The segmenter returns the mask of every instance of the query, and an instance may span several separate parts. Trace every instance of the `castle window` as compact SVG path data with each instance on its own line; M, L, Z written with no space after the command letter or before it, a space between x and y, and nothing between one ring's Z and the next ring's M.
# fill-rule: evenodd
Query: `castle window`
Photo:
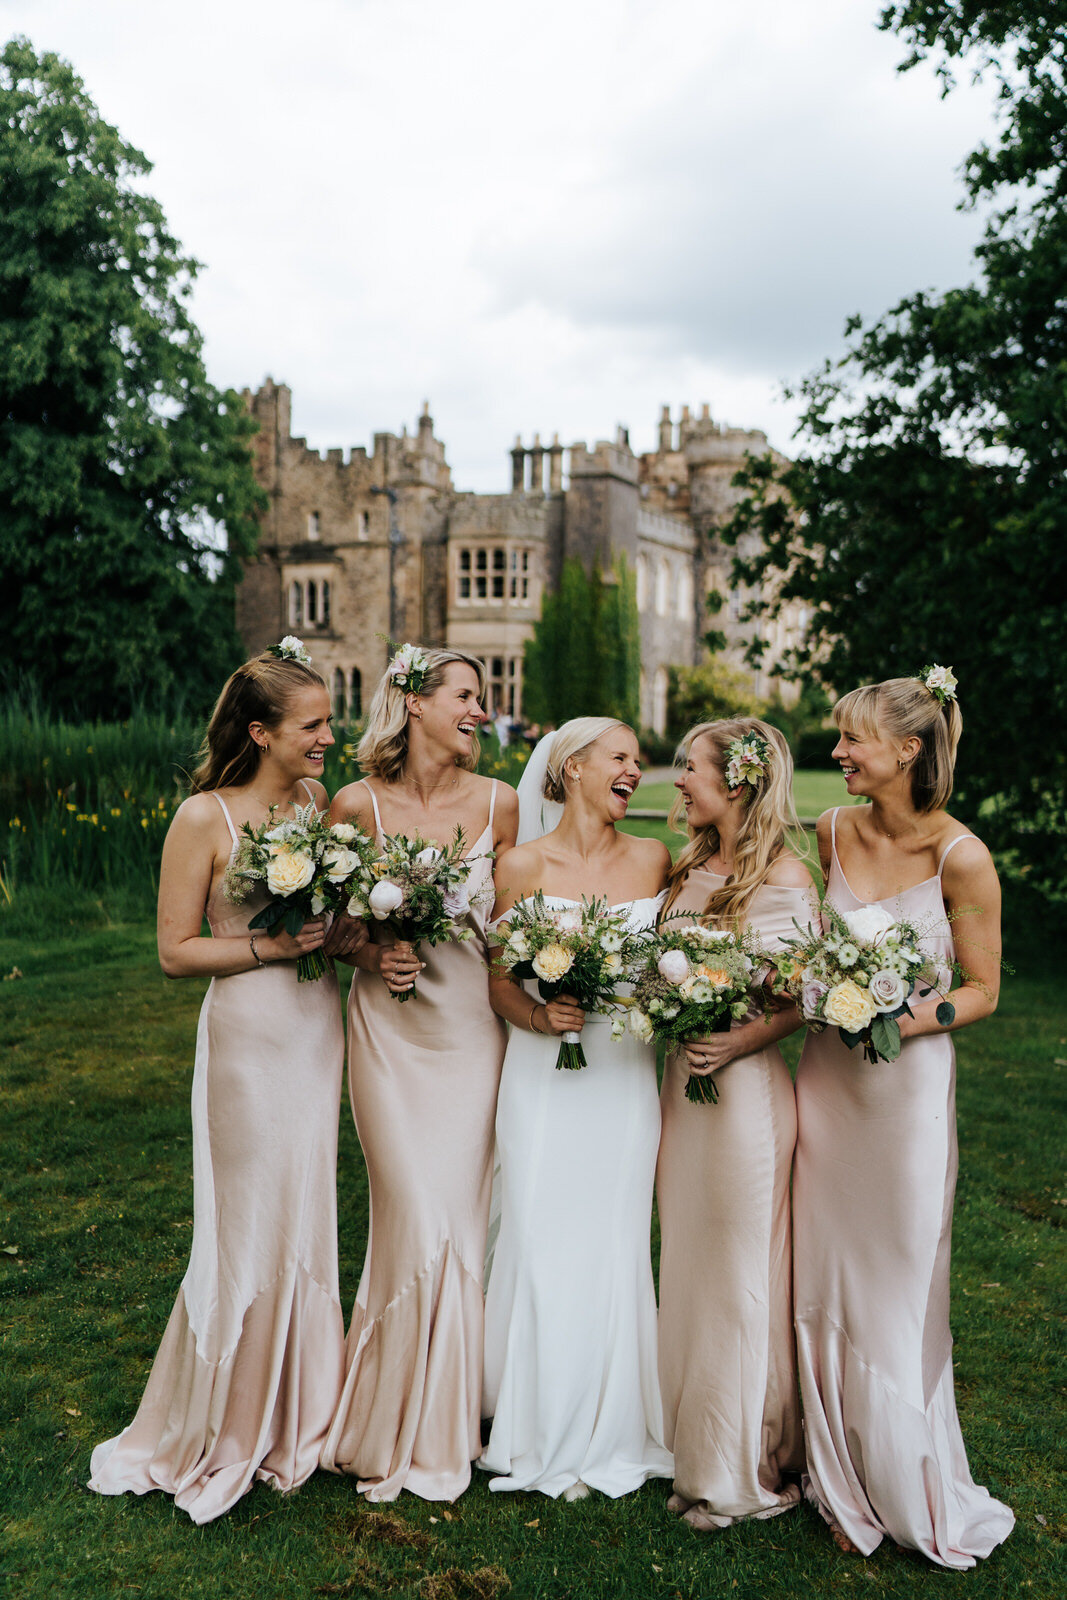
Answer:
M668 611L670 579L670 568L666 559L661 559L657 567L655 590L655 612L661 616L666 616Z
M358 536L360 540L368 540L370 531L370 517L368 511L363 511L359 514L358 523Z
M307 584L307 598L306 602L307 622L309 626L316 626L318 622L318 584L313 580L309 580Z
M329 580L323 580L321 586L321 612L320 625L325 628L330 626L330 614L331 588Z
M309 541L317 541L320 537L320 517L319 512L315 511L308 514L307 523L307 537Z
M679 572L678 577L676 599L677 614L680 619L687 621L691 619L693 607L693 588L692 575L687 567L683 567Z
M338 666L333 673L333 708L334 714L338 721L343 723L346 719L346 683L344 670Z
M667 720L668 684L668 674L665 667L661 666L656 669L653 681L652 708L652 725L655 732L661 735L665 733Z
M648 564L644 555L638 554L636 561L635 572L636 594L636 603L639 612L643 612L647 607L648 601Z
M455 603L482 603L499 605L509 600L528 603L531 591L531 551L512 548L504 545L474 545L456 550L456 576Z
M290 588L289 605L289 623L291 628L299 628L303 626L303 585L298 582L293 582Z
M729 620L736 623L740 620L743 601L742 591L736 587L729 590L728 612Z
M359 667L352 667L350 676L349 709L351 720L356 722L362 715L362 679Z

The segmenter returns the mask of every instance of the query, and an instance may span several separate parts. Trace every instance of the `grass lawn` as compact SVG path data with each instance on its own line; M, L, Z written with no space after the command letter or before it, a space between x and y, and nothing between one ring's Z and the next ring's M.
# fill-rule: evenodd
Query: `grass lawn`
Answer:
M798 815L803 819L813 819L832 806L852 803L847 793L843 779L837 771L806 770L795 773L793 792ZM676 796L673 784L668 782L642 782L634 798L634 806L639 809L658 809L669 810Z
M221 1522L198 1530L161 1495L102 1499L85 1491L90 1448L130 1421L185 1265L191 1229L189 1092L200 981L167 982L158 971L151 925L142 919L80 932L37 931L15 938L0 920L0 975L19 967L22 978L0 984L3 1196L0 1205L0 1594L21 1600L140 1596L155 1600L271 1600L285 1596L393 1596L397 1600L488 1600L497 1595L589 1600L793 1600L806 1595L896 1597L968 1595L969 1600L1049 1600L1063 1589L1064 1498L1055 1472L1063 1434L1055 1403L1064 1390L1053 1314L1065 1278L1060 1243L1065 1212L1056 1119L1067 1057L1067 1015L1057 958L1033 918L1008 955L1016 966L995 1019L961 1036L959 1096L961 1155L953 1272L958 1400L974 1476L1015 1508L1019 1523L1007 1545L969 1575L949 1574L886 1544L869 1560L838 1555L819 1519L806 1507L780 1519L700 1537L665 1513L666 1485L654 1483L616 1503L597 1496L575 1506L527 1495L491 1496L480 1478L454 1508L425 1504L406 1494L390 1512L368 1510L349 1481L320 1474L290 1498L258 1486ZM342 1299L354 1294L364 1246L367 1191L348 1112L343 1117L339 1178Z

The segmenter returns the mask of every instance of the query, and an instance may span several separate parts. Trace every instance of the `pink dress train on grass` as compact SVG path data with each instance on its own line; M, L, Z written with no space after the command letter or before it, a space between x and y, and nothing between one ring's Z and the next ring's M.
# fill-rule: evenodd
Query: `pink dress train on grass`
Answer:
M957 1166L954 1049L949 1034L907 1039L897 1061L868 1063L830 1028L806 1041L797 1076L798 1138L794 1185L796 1321L811 1498L864 1555L872 1552L885 1536L945 1567L968 1568L1009 1536L1013 1512L972 1481L955 1405L949 1320L949 1277L952 1215ZM923 931L923 947L947 963L954 955L941 889L943 861L962 834L943 851L936 876L881 902L863 902L849 888L837 856L835 811L828 897L841 912L875 903Z
M505 1042L504 1024L489 1007L485 918L491 906L494 784L486 829L468 848L472 864L467 889L476 902L467 920L475 939L420 947L425 969L417 978L417 997L402 1003L395 1000L377 974L357 972L349 996L349 1084L353 1113L369 1176L370 1222L366 1256L347 1340L347 1369L342 1397L321 1456L327 1469L354 1475L369 1501L392 1501L405 1488L428 1500L452 1501L467 1487L479 1449L483 1319L482 1281L492 1174L495 1109ZM376 797L369 784L381 844L384 838Z
M674 1494L668 1506L703 1528L725 1527L742 1518L775 1516L800 1502L799 1473L803 1461L792 1313L790 1179L797 1124L793 1084L779 1047L774 1044L733 1061L713 1076L720 1093L717 1104L695 1104L684 1098L689 1073L681 1050L668 1057L661 1091L662 1131L657 1172L657 1195L661 1228L659 1362L667 1443L674 1453ZM754 894L746 916L764 947L772 949L812 921L815 891L766 884ZM699 913L726 878L699 868L690 872L671 911Z
M212 980L200 1014L192 1092L194 1220L190 1261L138 1410L127 1429L92 1452L90 1487L101 1494L163 1490L198 1524L228 1511L257 1480L291 1491L311 1476L336 1405L343 1373L343 1318L337 1289L336 1162L343 1041L337 980L332 970L317 981L298 982L295 960ZM243 904L235 904L217 887L206 912L214 936L242 936L268 897L258 884ZM237 850L237 835L222 797L216 794Z

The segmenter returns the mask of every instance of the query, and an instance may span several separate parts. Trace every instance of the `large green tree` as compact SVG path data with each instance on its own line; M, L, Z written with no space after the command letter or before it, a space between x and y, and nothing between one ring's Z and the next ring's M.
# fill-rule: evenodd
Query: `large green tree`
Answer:
M640 638L634 574L621 556L607 576L595 567L590 574L576 557L564 560L558 592L544 596L541 616L525 649L523 711L534 721L558 724L580 714L615 716L636 728L639 716Z
M735 565L737 580L757 587L754 610L774 614L791 598L807 601L813 616L807 640L792 658L795 671L840 690L940 661L956 668L966 729L958 770L957 810L979 823L984 836L1050 889L1062 882L1067 864L1067 260L1067 5L1011 0L1004 5L909 3L885 6L879 22L911 46L902 70L933 57L947 94L960 67L997 85L997 138L973 152L964 163L965 205L980 204L988 213L971 283L943 294L914 293L871 324L849 323L845 357L808 376L798 390L803 406L795 463L779 472L769 457L750 462L738 481L747 491L726 537L759 536L758 547Z
M170 234L160 206L141 188L151 164L102 119L69 64L16 38L0 54L0 635L0 664L13 684L27 679L56 710L121 716L140 700L203 707L240 654L233 621L233 593L242 555L254 549L258 493L248 443L253 425L237 393L221 393L207 381L198 332L187 309L197 268Z

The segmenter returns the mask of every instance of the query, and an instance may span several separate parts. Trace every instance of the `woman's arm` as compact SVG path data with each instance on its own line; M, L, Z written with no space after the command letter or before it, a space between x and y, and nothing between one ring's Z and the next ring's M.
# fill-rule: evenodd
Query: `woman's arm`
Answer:
M802 1018L798 1008L792 1002L766 1018L760 1017L732 1026L729 1032L710 1035L705 1038L687 1041L684 1047L687 1064L694 1075L703 1076L715 1071L743 1056L758 1053L793 1033L802 1025Z
M901 1038L916 1037L957 1030L994 1013L999 995L1001 956L1001 889L989 850L978 839L966 839L953 848L945 863L942 876L942 891L946 909L953 919L951 925L957 959L964 975L960 986L950 993L956 1016L947 1031L936 1019L936 1010L942 996L934 991L928 999L912 1002L913 1017L903 1014L899 1019Z
M580 1032L585 1022L585 1012L571 997L561 996L549 1002L535 1001L515 978L491 970L489 977L489 996L492 1009L511 1025L545 1035L559 1036L569 1031Z
M169 978L193 975L226 976L248 971L272 961L293 960L322 946L324 935L324 918L309 920L295 938L283 932L272 936L262 933L206 939L200 933L212 881L222 857L219 850L219 828L210 797L197 795L183 802L174 817L163 845L157 915L157 942L161 969Z

